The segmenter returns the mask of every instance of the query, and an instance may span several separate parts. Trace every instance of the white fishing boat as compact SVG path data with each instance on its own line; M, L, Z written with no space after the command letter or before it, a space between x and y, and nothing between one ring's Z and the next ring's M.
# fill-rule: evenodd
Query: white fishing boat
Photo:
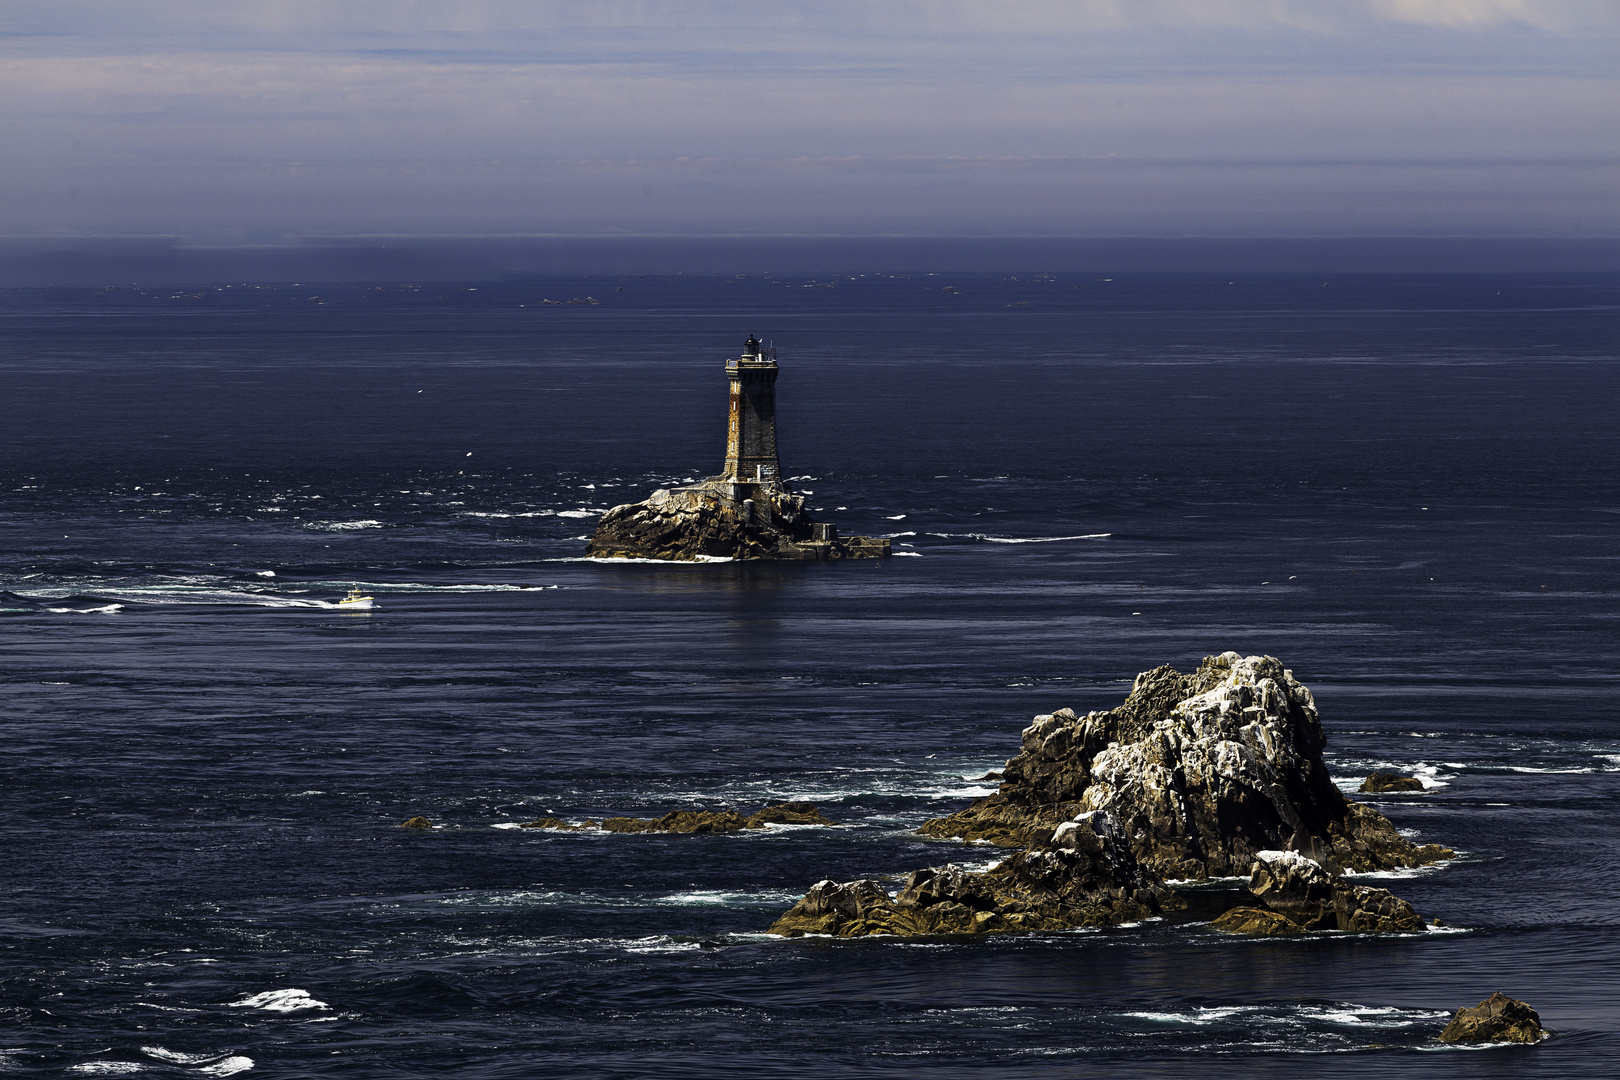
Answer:
M374 608L375 602L372 596L362 594L358 587L357 583L352 583L351 588L343 599L337 601L337 607L343 610L368 610Z

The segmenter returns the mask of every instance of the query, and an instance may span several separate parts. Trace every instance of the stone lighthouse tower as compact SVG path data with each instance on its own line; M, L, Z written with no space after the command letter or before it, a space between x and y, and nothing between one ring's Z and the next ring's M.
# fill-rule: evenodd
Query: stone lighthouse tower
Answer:
M603 515L587 548L588 557L670 560L829 560L881 558L891 554L889 537L840 536L834 523L814 521L802 495L793 493L781 478L776 432L775 387L778 370L775 352L750 334L741 356L725 363L730 388L726 455L722 474L698 482L657 490L643 502L616 506Z
M735 484L778 485L780 480L775 411L775 386L778 370L774 349L766 349L755 336L750 335L741 357L727 360L726 367L730 388L727 444L724 468L720 479Z

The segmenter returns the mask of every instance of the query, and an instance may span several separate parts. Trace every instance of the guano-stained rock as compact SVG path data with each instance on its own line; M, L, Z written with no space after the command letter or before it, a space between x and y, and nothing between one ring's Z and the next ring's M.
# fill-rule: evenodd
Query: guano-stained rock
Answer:
M1021 750L1002 770L1000 791L920 828L927 835L991 841L1017 851L988 872L974 873L953 865L914 871L894 896L877 881L821 882L769 929L771 933L836 935L982 933L1113 925L1178 911L1238 934L1292 934L1320 931L1403 933L1424 929L1413 907L1384 890L1350 883L1343 872L1427 864L1454 854L1434 844L1417 848L1372 807L1346 800L1329 778L1321 757L1325 740L1311 693L1273 658L1228 653L1207 659L1190 675L1164 666L1139 675L1127 700L1116 709L1080 715L1068 709L1037 717L1023 733ZM1249 872L1253 904L1221 913L1228 894L1178 894L1165 879L1231 876Z
M1335 880L1318 863L1295 852L1268 852L1260 852L1252 868L1249 890L1266 908L1283 916L1303 930L1337 929L1335 890Z
M920 830L927 835L991 841L1009 847L1036 847L1060 823L1088 811L1106 810L1118 820L1139 863L1165 878L1200 879L1246 873L1262 850L1295 850L1319 862L1330 875L1345 869L1368 871L1429 864L1454 855L1438 845L1417 846L1400 836L1385 817L1369 805L1348 801L1332 783L1321 757L1326 742L1312 693L1274 658L1230 653L1206 658L1195 672L1184 675L1167 666L1139 674L1126 701L1116 708L1080 715L1068 709L1037 717L1023 733L1020 753L1005 764L1000 791L953 815L928 822Z

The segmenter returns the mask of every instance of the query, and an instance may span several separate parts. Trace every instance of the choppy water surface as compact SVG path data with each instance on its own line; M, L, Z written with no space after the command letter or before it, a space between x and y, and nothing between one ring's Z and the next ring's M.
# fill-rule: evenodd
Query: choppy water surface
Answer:
M1151 1075L1560 1076L1620 1061L1617 600L1616 282L1607 278L1046 278L914 277L582 280L385 287L14 290L0 295L6 422L0 429L0 623L7 735L0 1071L41 1075L280 1076ZM911 830L979 795L1033 713L1114 705L1138 670L1230 649L1276 654L1316 691L1330 739L1329 766L1348 791L1371 769L1415 771L1429 792L1378 803L1401 828L1465 853L1445 868L1394 875L1388 886L1452 929L1403 939L1232 940L1190 924L971 941L775 941L760 932L817 878L886 877L945 860L991 866L996 849L924 841ZM751 330L778 344L784 467L844 531L894 535L897 559L843 565L600 565L579 558L598 513L664 483L713 473L723 451L724 360ZM573 818L812 799L841 825L703 838L514 829L543 814ZM1430 1042L1450 1011L1499 989L1532 1002L1558 1037L1535 1049L1445 1050ZM379 597L374 613L333 608L351 582Z

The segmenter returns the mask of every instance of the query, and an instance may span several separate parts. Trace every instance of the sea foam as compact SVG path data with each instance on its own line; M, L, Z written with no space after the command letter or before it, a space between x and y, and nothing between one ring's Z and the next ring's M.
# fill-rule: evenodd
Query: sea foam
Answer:
M315 999L305 990L293 988L261 992L228 1004L232 1007L256 1008L274 1012L288 1013L308 1009L326 1009L330 1007L325 1003Z

